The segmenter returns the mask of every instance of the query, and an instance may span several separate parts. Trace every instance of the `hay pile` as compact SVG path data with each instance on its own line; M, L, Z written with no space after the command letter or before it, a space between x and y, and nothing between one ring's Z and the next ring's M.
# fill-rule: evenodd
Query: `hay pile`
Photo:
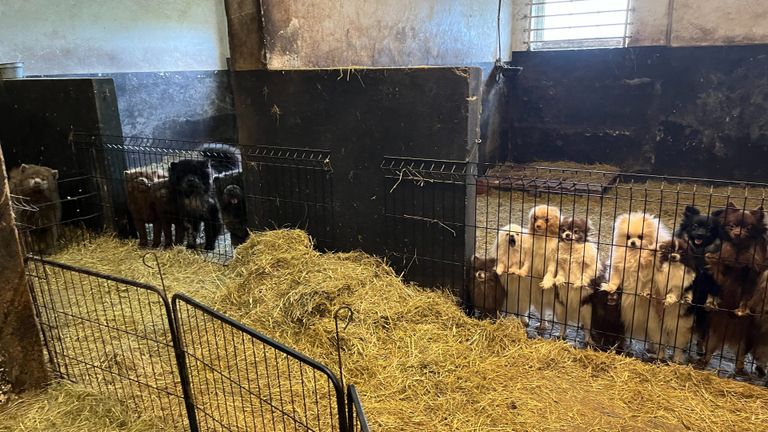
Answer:
M351 305L356 316L342 336L346 382L356 384L373 431L591 430L764 430L768 420L768 390L679 366L657 366L610 354L574 349L565 343L538 339L529 340L516 320L476 321L464 315L449 295L405 284L382 261L361 253L320 254L312 249L310 239L301 231L283 230L257 234L237 250L237 257L228 267L215 266L181 250L160 253L166 284L171 292L181 290L227 314L316 359L336 370L333 311L340 305ZM102 237L89 247L71 250L56 259L139 280L157 282L155 273L140 264L141 253L132 244ZM221 391L214 404L240 397L237 392ZM7 424L0 411L0 428ZM32 403L29 409L43 410Z
M105 432L121 431L130 432L147 432L159 430L160 426L152 420L141 416L141 410L137 410L114 398L74 384L58 382L52 385L44 392L25 394L23 399L13 401L7 406L0 409L0 432L10 431Z

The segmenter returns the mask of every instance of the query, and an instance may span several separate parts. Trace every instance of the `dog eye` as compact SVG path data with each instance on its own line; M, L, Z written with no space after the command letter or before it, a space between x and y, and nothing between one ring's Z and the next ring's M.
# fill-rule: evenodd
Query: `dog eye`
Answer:
M545 217L544 220L545 223L548 223L549 221L549 217Z
M643 236L641 233L637 238L642 241L643 240Z
M573 232L575 234L577 234L581 231L578 229L574 229Z
M627 234L626 238L627 236L627 240L631 239L631 235Z

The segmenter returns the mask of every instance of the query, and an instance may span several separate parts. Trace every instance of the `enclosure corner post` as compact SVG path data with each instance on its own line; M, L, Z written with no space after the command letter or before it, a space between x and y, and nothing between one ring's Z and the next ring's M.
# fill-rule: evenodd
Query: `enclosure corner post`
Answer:
M44 358L42 342L34 311L31 297L26 284L25 273L21 250L12 212L9 186L6 175L4 158L0 150L0 351L5 359L7 374L12 389L17 392L41 387L49 380Z

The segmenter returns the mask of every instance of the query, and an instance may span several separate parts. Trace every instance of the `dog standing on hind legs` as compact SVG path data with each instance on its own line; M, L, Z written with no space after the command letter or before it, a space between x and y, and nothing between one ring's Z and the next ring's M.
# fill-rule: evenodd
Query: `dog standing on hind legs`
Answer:
M531 237L531 244L530 263L525 263L518 273L521 276L532 276L527 288L521 284L521 290L527 289L531 291L531 299L536 302L532 306L540 312L539 330L546 330L547 326L546 321L554 313L555 291L547 288L553 287L557 268L558 242L560 221L561 216L559 208L547 205L539 205L529 210L529 223L528 232ZM540 301L533 300L540 298Z
M610 255L610 270L608 280L601 288L613 294L622 286L621 305L621 316L624 326L625 336L632 340L643 341L648 352L654 352L658 347L661 336L660 318L652 309L651 293L653 284L655 255L658 244L671 238L670 233L658 218L641 212L620 214L615 220L613 243Z
M527 270L520 271L526 266L530 267L532 249L531 238L526 229L516 224L510 224L499 230L493 249L496 254L496 272L507 293L505 308L505 312L515 314L526 327L528 323L528 316L533 303L540 304L540 297L531 300L530 277L521 277L520 272L527 274ZM534 294L541 291L535 289Z
M592 293L590 282L602 274L602 265L599 259L596 241L591 223L585 218L565 218L560 222L556 274L551 284L543 288L548 289L555 287L556 292L554 309L556 321L561 325L560 338L565 338L567 325L581 326L585 332L585 344L591 344L591 330L592 304L588 299Z
M695 266L688 254L688 247L685 242L677 238L659 244L653 286L653 297L655 301L652 305L656 310L661 320L661 346L657 353L657 359L666 360L666 347L673 347L673 362L682 363L685 357L684 349L690 343L693 330L694 316L686 311L693 297L690 287L696 277Z

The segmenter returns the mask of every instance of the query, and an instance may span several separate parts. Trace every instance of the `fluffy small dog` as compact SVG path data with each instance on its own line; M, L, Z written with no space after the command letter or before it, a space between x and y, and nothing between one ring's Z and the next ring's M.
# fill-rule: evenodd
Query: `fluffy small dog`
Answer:
M720 294L716 301L716 309L709 314L709 328L705 353L699 365L707 365L716 351L727 345L736 352L736 374L744 374L745 355L751 350L754 336L752 332L753 319L750 315L751 309L756 303L752 298L761 282L761 276L765 269L766 243L766 229L762 207L746 211L729 202L725 208L712 213L719 221L719 229L718 239L707 251L705 258L714 279L720 287Z
M610 256L610 273L608 282L602 288L612 294L622 286L621 313L626 336L632 339L648 342L651 350L655 349L660 339L661 331L658 315L652 311L651 294L654 272L655 251L659 243L670 239L670 233L658 218L644 213L636 212L619 215L615 222L613 244Z
M504 311L507 296L507 292L499 276L496 272L496 258L481 258L473 255L472 264L474 278L470 292L470 299L473 306L480 315L482 317L494 318Z
M686 311L693 297L692 292L689 288L696 277L695 266L688 254L688 245L680 239L674 238L659 244L657 253L656 266L653 283L653 296L656 301L662 304L663 308L655 304L661 319L661 348L658 352L658 359L666 360L666 347L673 347L673 361L679 363L684 361L684 350L691 340L693 329L694 316Z
M149 203L155 216L153 240L153 245L161 240L157 230L159 228L162 233L162 238L161 247L168 247L184 243L185 230L181 219L171 193L169 181L166 177L153 182L150 189ZM174 242L173 233L174 226L176 229L176 237Z
M621 319L621 292L610 293L600 289L601 284L603 281L602 276L597 278L591 283L592 293L585 301L591 305L592 313L590 334L593 347L599 350L604 351L614 350L618 352L622 352L624 343L624 326Z
M230 233L231 242L233 247L236 247L243 243L247 240L249 233L247 229L247 224L245 200L243 189L242 172L237 172L214 177L214 186L216 193L216 197L220 207L223 222Z
M560 212L557 207L545 205L539 205L529 210L529 224L528 231L531 236L531 258L530 263L525 263L518 273L521 276L532 276L528 286L521 285L521 290L531 290L531 298L542 319L538 328L542 330L546 328L545 318L550 317L554 310L555 292L538 292L545 287L552 287L556 275L560 216ZM537 287L532 286L536 280L540 280Z
M154 170L141 168L135 169L124 171L124 179L126 190L128 208L130 213L139 237L139 246L144 247L148 246L148 242L146 224L153 224L153 232L152 247L156 248L160 246L162 229L151 195L151 186L157 181L165 178L164 174Z
M499 230L494 248L496 252L496 266L495 270L507 292L506 312L516 314L524 324L527 324L527 316L532 306L541 304L540 289L530 289L530 278L520 276L521 272L526 275L530 267L532 248L532 238L526 229L516 224L510 224ZM522 280L529 283L521 283Z
M686 206L681 222L674 234L675 238L687 243L687 262L693 265L696 275L690 287L692 294L691 304L688 308L688 313L694 316L694 328L697 344L697 349L699 356L704 355L704 340L708 331L708 318L709 312L714 306L714 300L719 294L720 288L707 268L705 254L707 250L717 239L719 231L719 218L704 214L697 208L693 206Z
M29 240L32 251L40 253L49 253L54 249L58 238L58 226L61 221L62 211L57 182L59 171L43 166L28 164L24 164L11 170L8 175L10 193L27 199L27 203L33 206L38 210L17 209L15 215L18 222L31 228Z
M740 296L738 307L733 312L740 316L746 316L749 312L747 305L755 289L759 275L766 270L766 256L768 245L766 238L766 229L763 206L745 212L730 201L725 208L712 213L713 216L719 219L719 229L718 240L709 248L705 258L709 262L714 278L721 285L728 284L741 284Z
M195 249L200 229L200 224L204 224L205 243L204 250L213 250L218 236L221 230L220 212L212 193L211 182L211 169L209 160L194 160L186 159L170 163L169 170L169 184L171 199L174 204L177 213L183 222L184 228L180 230L181 226L177 227L177 234L184 234L188 228L190 234L187 238L187 248Z
M591 343L590 331L591 327L592 308L591 303L584 301L593 293L589 286L591 281L602 274L602 265L599 260L597 244L591 224L586 218L564 218L560 223L559 241L556 274L552 284L543 288L549 288L556 285L555 318L561 325L560 337L565 338L565 326L569 324L583 327L587 344Z

